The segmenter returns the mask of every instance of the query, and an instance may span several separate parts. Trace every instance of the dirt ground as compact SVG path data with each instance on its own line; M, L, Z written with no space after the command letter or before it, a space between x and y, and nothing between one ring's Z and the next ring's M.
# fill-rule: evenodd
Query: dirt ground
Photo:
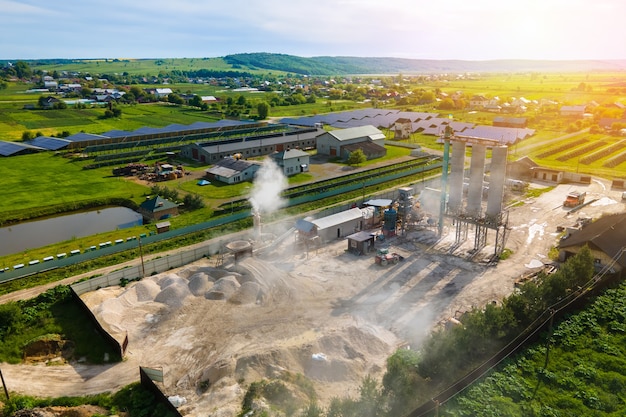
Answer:
M518 277L549 262L547 254L558 238L557 227L573 226L579 217L597 218L606 213L623 212L621 192L611 190L608 180L594 180L589 186L561 185L537 198L509 208L509 235L505 246L513 252L509 258L494 265L483 262L493 253L494 231L488 231L487 246L470 261L468 255L474 241L471 231L466 241L456 248L454 227L447 223L439 240L434 229L409 228L405 234L376 243L402 255L406 258L396 265L381 266L374 263L374 254L359 256L347 252L347 243L344 239L307 251L290 236L274 249L237 262L227 257L223 266L216 268L216 257L145 279L124 288L105 288L83 296L101 322L120 340L127 334L129 338L128 355L122 363L94 367L83 363L59 364L1 365L9 390L39 396L80 395L114 390L139 379L138 366L162 369L164 374L162 388L166 395L185 399L179 409L183 415L228 417L237 415L247 386L253 381L288 373L305 375L313 382L321 406L336 396L357 396L359 383L365 375L383 376L386 358L399 346L417 349L432 329L458 313L496 301L511 293ZM587 200L593 202L574 212L561 206L565 195L573 189L587 191Z

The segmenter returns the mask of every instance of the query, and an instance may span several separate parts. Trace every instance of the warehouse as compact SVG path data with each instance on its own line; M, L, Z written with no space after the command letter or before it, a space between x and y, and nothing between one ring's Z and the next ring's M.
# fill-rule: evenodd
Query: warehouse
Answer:
M314 149L316 145L316 137L324 130L316 128L311 128L297 129L293 128L292 130L259 136L251 136L227 142L216 143L214 142L196 143L185 146L181 151L181 156L201 162L210 163L214 163L223 158L237 154L240 154L243 159L268 155L288 149Z
M380 152L384 155L385 151L384 146L385 136L383 132L371 125L357 127L326 132L318 137L316 147L318 154L344 158L350 153L343 148L350 145L362 145L357 147L362 148L367 157L370 152L365 152L375 146L376 150ZM350 147L354 151L354 146ZM383 148L381 152L379 148Z

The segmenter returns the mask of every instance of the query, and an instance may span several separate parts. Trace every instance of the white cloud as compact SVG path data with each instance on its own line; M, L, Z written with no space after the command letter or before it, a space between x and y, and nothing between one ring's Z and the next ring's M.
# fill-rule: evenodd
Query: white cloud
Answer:
M625 58L621 42L626 36L626 26L621 23L626 7L622 0L528 0L521 2L486 0L443 0L438 2L418 0L318 0L314 2L299 0L266 0L262 2L239 0L220 2L189 0L136 0L131 2L119 0L66 0L60 2L0 0L4 18L0 31L0 59L60 57L163 57L222 56L230 53L267 51L309 56L329 55L390 56L441 59L475 59L520 58L554 59Z

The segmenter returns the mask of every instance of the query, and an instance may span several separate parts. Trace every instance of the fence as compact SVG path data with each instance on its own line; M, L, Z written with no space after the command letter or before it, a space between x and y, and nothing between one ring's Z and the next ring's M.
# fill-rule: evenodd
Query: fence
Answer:
M77 254L63 258L58 258L30 265L30 264L23 265L18 268L4 270L0 275L0 283L71 265L92 260L102 256L110 255L119 252L138 248L138 241L132 240L126 241L87 252ZM289 207L311 202L321 199L356 191L370 186L382 184L386 182L434 170L441 167L442 163L435 163L411 168L401 172L369 178L319 193L297 197L290 199L287 205ZM250 210L244 210L206 222L173 230L155 235L142 237L141 241L144 245L193 233L223 225L250 217ZM141 275L136 273L135 277Z

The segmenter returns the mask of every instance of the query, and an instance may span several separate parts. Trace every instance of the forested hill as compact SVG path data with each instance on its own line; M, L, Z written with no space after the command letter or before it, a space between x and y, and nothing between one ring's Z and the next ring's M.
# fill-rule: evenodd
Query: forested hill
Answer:
M247 53L243 54L226 55L223 59L235 69L256 69L282 71L300 74L315 75L377 74L391 74L436 73L449 72L453 73L474 72L521 72L526 71L549 72L609 71L621 71L626 70L626 60L579 60L573 61L523 60L500 60L478 61L450 60L435 60L371 57L330 57L326 56L309 58L283 54L263 53Z

